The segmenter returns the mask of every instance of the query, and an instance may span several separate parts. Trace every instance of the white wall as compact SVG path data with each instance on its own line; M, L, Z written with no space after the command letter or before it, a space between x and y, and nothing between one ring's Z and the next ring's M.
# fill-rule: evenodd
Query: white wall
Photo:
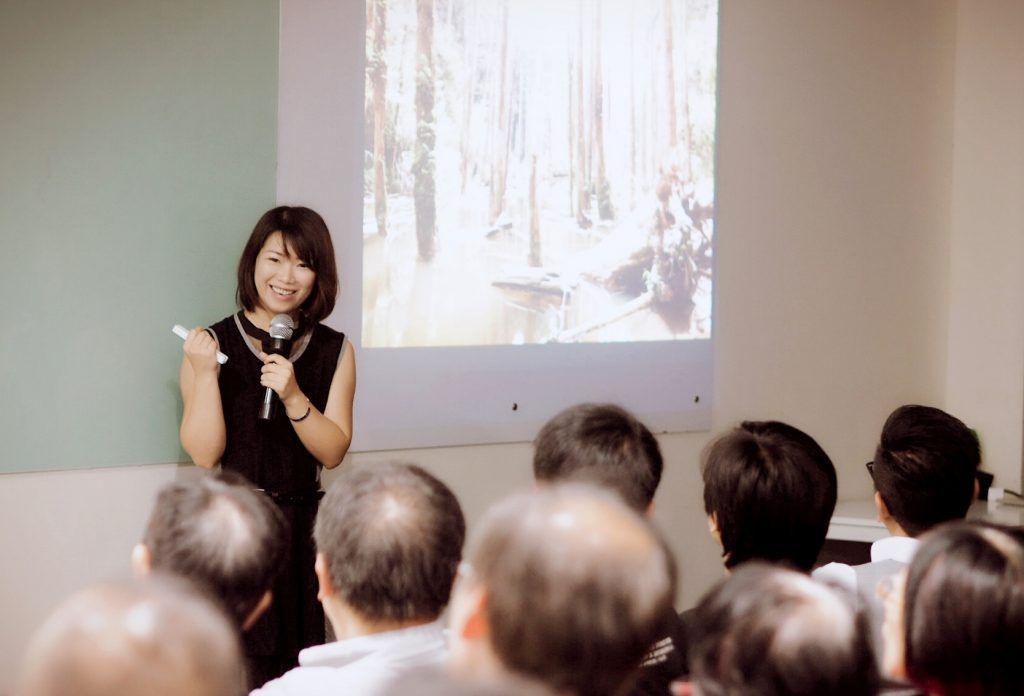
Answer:
M1020 492L1024 411L1024 4L1016 0L974 0L958 3L951 250L949 293L949 368L946 388L948 408L979 430L986 468L996 473L999 484Z
M781 418L817 436L838 467L841 497L868 495L871 486L862 464L871 458L882 422L895 406L908 402L941 403L944 347L954 23L952 2L888 2L884 0L831 3L807 2L723 2L720 72L718 236L716 290L716 428L738 418Z
M870 489L862 464L870 457L882 420L895 405L910 401L942 404L946 387L947 298L958 278L973 275L959 260L956 234L950 263L950 226L956 6L952 0L863 0L830 4L812 0L722 0L718 244L714 426L717 431L745 418L781 418L816 436L838 465L841 497L865 496ZM127 571L128 558L158 486L192 469L173 465L0 476L0 557L5 558L0 603L0 690L8 685L25 638L57 599L82 585ZM683 569L679 606L688 606L722 573L717 550L706 536L697 461L710 432L661 437L668 466L656 503L656 519L669 537ZM360 462L395 458L422 463L452 485L473 522L488 505L508 491L529 484L530 446L518 444L353 455ZM1002 27L1000 14L971 13L977 35ZM1017 114L992 113L996 128L1010 131L1023 121ZM1020 409L1020 378L1015 392L1003 406ZM1018 12L1016 36L1024 35ZM1010 86L1012 72L1000 77ZM980 38L971 44L982 54Z

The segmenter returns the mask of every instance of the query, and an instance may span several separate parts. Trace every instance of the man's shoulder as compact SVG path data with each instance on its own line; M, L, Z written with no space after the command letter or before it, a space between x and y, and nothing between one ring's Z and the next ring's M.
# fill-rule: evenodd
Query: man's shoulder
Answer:
M904 536L889 536L874 542L871 547L871 562L878 562L890 560L899 562L903 564L909 564L919 544L918 539Z
M267 683L260 688L251 692L251 696L298 696L302 695L315 696L325 696L336 693L349 679L345 672L344 668L313 666L300 666L291 670L280 677Z
M393 665L371 665L363 663L336 667L322 666L300 666L291 670L281 677L265 684L262 688L253 691L250 696L330 696L347 693L370 695L376 693L380 688L401 671Z
M308 648L299 653L300 666L252 692L252 696L317 696L340 693L372 694L401 672L413 667L438 665L444 662L448 653L444 630L438 622L358 637Z
M857 587L857 574L853 566L844 563L832 562L819 567L812 571L811 575L815 580L840 586L852 592L856 591Z
M641 662L641 668L630 692L630 696L644 696L668 693L669 684L687 673L686 626L680 615L673 611L667 612L663 620L662 638L653 644Z

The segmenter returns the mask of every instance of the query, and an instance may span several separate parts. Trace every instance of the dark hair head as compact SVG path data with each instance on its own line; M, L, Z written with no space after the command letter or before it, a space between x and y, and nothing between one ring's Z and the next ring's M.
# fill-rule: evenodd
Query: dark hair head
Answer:
M309 208L301 207L280 206L265 213L257 223L244 248L238 265L236 299L239 306L248 311L253 311L260 301L254 280L255 267L258 255L269 237L276 232L281 232L285 246L307 264L316 273L313 291L299 310L305 321L314 324L324 319L333 311L339 285L333 244L326 224L320 215Z
M1024 675L1021 671L1021 651L1024 644L1024 549L1020 530L1002 530L993 526L961 521L945 524L924 536L908 570L904 599L904 656L907 674L914 683L944 695L999 696L1024 693Z
M285 556L289 527L282 513L266 495L257 491L240 475L226 470L213 475L206 475L190 480L171 483L159 492L143 540L149 551L153 569L188 578L218 598L240 626L272 585Z
M575 405L563 411L546 423L535 440L534 474L537 481L560 481L573 480L589 482L610 488L620 494L630 506L639 511L648 509L661 479L663 462L658 442L648 428L627 411L614 404L587 404Z
M964 518L973 499L975 476L981 460L979 441L963 422L937 408L908 404L897 409L886 420L875 455L872 476L877 490L894 520L912 537L942 522Z
M856 610L854 600L842 591L832 589L800 573L756 562L738 569L703 598L695 610L690 635L691 676L704 696L867 696L876 694L879 682L866 615Z
M810 571L822 547L837 498L837 476L831 460L814 439L795 427L776 421L748 421L715 440L705 452L702 469L705 511L715 517L721 538L726 567L732 568L745 561L756 560L790 564L803 571Z
M418 466L397 462L346 466L328 491L319 508L314 533L318 551L324 555L333 585L347 605L369 621L427 621L436 619L447 604L460 559L465 533L464 517L457 498L445 484Z
M617 693L634 671L648 648L661 636L666 612L671 611L676 587L676 568L670 552L651 525L610 492L585 484L561 484L502 500L485 514L469 544L466 586L485 588L490 647L508 671L541 681L557 692L607 696Z
M143 579L107 583L81 590L60 604L31 638L22 667L18 694L25 696L110 696L171 696L178 693L199 696L240 696L246 693L246 679L237 632L223 612L184 579L152 575Z

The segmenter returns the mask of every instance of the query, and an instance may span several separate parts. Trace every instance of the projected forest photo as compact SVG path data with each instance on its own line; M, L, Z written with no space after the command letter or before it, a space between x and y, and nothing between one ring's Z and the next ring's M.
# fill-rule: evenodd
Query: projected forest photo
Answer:
M714 174L718 0L366 0L366 60L363 234L363 346L375 348L678 340L708 338L711 332L712 246L715 213Z

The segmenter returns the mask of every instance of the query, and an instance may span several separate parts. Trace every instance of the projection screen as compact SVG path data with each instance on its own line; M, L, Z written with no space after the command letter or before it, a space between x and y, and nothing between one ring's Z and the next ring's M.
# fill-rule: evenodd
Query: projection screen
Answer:
M342 296L329 324L348 333L357 349L359 376L355 449L370 450L529 440L554 412L579 401L612 401L631 409L658 432L703 429L710 423L713 319L714 175L718 18L717 0L368 0L364 3L283 0L280 62L278 199L283 203L304 203L321 210L332 229L342 280Z

